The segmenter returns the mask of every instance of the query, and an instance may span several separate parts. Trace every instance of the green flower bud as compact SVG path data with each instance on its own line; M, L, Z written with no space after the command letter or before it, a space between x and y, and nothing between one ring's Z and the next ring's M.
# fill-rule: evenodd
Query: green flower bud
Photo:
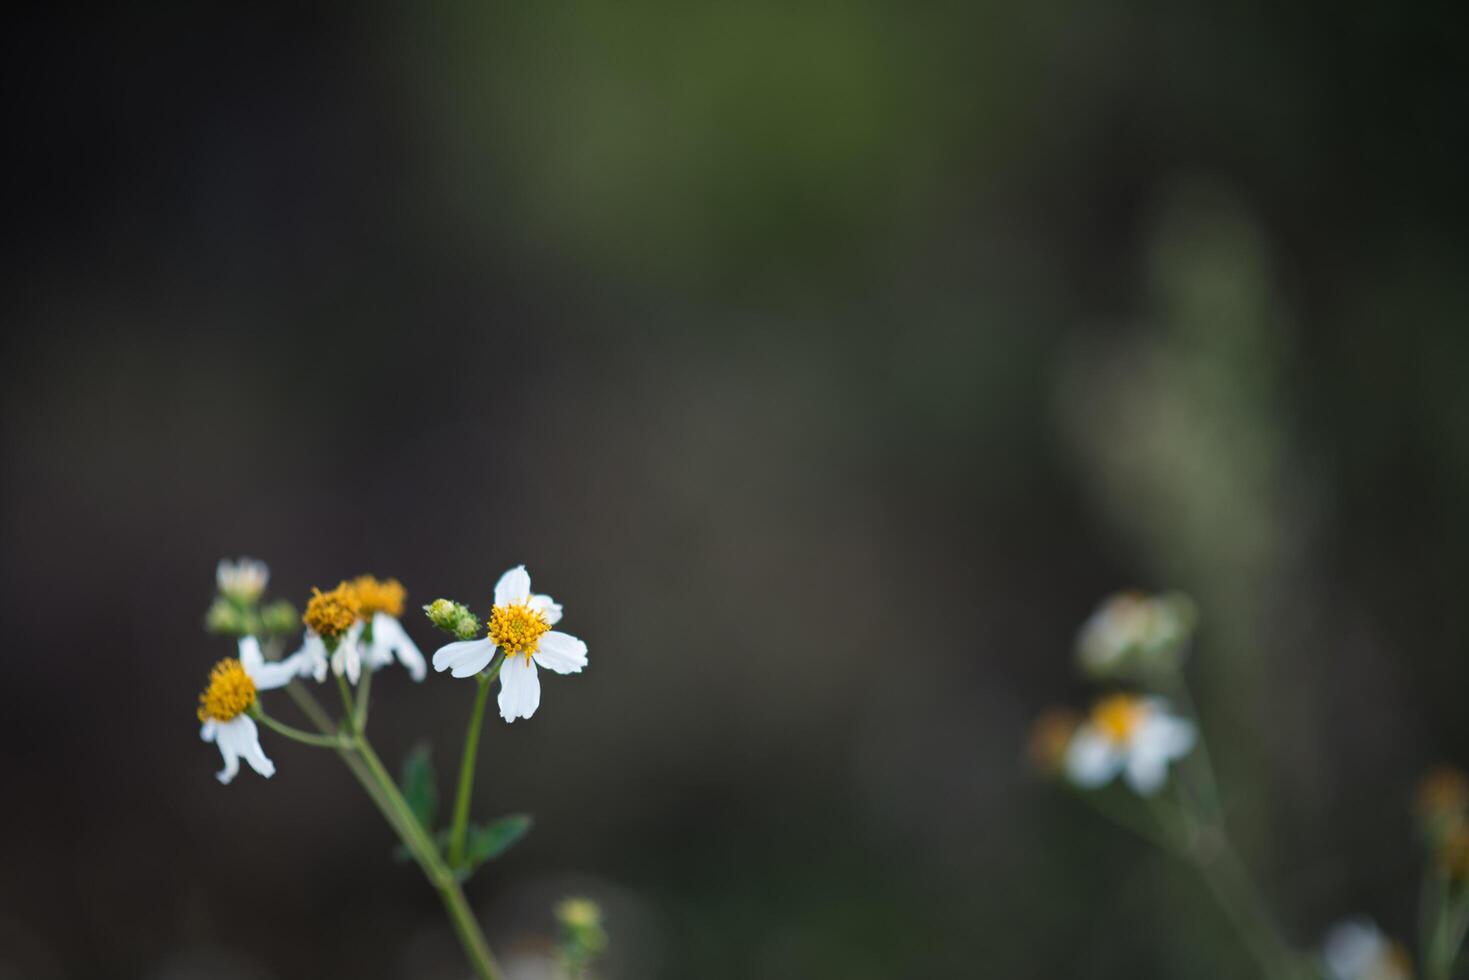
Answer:
M452 634L463 641L473 639L480 634L482 628L480 622L465 605L444 598L440 598L422 608L432 624L439 629Z
M297 611L288 600L277 600L264 607L260 612L260 616L264 631L270 634L284 634L293 633L298 630L300 623Z
M555 916L561 928L561 935L556 949L568 972L575 976L583 973L594 958L604 952L608 944L608 936L602 925L602 911L599 905L590 899L577 897L564 899L555 907Z
M245 635L250 631L246 613L234 603L222 597L217 597L207 611L205 619L205 628L209 633L239 637Z

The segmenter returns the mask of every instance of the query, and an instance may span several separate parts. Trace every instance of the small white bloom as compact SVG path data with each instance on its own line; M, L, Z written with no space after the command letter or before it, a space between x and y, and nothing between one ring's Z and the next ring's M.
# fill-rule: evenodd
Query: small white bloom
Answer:
M268 778L274 774L275 766L260 746L256 723L246 712L254 705L258 691L278 688L290 682L295 676L295 667L284 662L265 662L256 638L247 636L239 640L239 657L221 660L212 670L208 687L200 696L198 717L201 722L201 739L218 745L224 761L224 769L216 775L221 783L228 784L238 772L240 758L244 758L259 774Z
M1083 625L1077 639L1077 659L1084 671L1096 677L1112 676L1136 668L1177 668L1193 628L1196 614L1191 600L1179 594L1147 595L1134 591L1111 596L1100 605Z
M433 664L436 671L449 670L454 677L470 677L487 668L499 647L506 655L499 674L501 687L497 702L502 716L507 722L532 716L540 703L540 683L537 666L562 674L580 672L587 664L587 645L579 639L551 628L562 618L562 607L548 596L530 593L530 578L523 565L506 572L495 585L494 604L484 639L449 643L434 654Z
M1187 754L1196 742L1196 731L1192 722L1173 714L1162 699L1125 694L1115 694L1099 699L1087 720L1078 727L1066 751L1065 770L1072 782L1084 788L1097 788L1111 782L1120 772L1134 791L1145 796L1157 793L1166 782L1169 763Z
M247 558L241 558L235 561L222 560L217 564L216 575L217 588L221 595L243 604L254 603L263 592L269 580L269 569L264 562Z
M392 663L395 658L407 669L414 681L422 681L426 675L427 666L423 655L396 617L380 611L373 614L371 620L371 641L366 647L363 658L369 669L375 670ZM360 643L366 626L362 621L353 627L353 639Z
M1329 931L1322 945L1322 962L1330 980L1410 980L1412 973L1408 959L1401 947L1387 938L1370 919L1357 918L1339 922Z

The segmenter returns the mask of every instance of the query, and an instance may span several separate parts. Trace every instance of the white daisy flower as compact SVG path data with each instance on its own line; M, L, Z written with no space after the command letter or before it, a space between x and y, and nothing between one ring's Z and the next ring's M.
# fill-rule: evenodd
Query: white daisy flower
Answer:
M530 593L530 577L522 564L505 573L494 587L494 605L484 639L450 643L435 652L432 663L436 671L449 670L454 677L471 677L486 668L499 648L504 650L505 658L499 674L501 685L498 700L500 715L508 722L533 716L540 702L539 666L563 674L580 672L587 664L587 645L579 639L551 629L562 617L562 607L547 596Z
M1134 791L1146 796L1155 794L1166 782L1169 763L1186 755L1195 745L1196 731L1193 722L1173 714L1162 699L1115 693L1097 701L1088 719L1078 727L1066 751L1065 770L1072 782L1084 788L1097 788L1111 782L1120 772Z
M1082 626L1077 639L1077 660L1088 674L1100 677L1110 676L1136 668L1173 668L1179 664L1193 629L1196 613L1192 601L1180 594L1147 595L1137 592L1125 592L1110 597L1099 606Z
M359 602L361 619L352 627L352 637L360 646L364 635L370 638L361 654L368 668L376 670L397 660L408 670L413 680L423 681L427 669L425 659L400 622L406 591L396 579L381 581L370 575L362 575L351 583Z
M1339 922L1329 931L1322 945L1322 961L1329 980L1410 980L1413 972L1407 955L1401 946L1387 938L1370 919L1357 918Z
M228 784L238 772L240 758L244 758L256 772L268 778L275 773L275 765L265 755L260 745L256 723L246 712L254 705L258 691L280 688L296 677L295 666L282 662L265 662L256 638L247 636L239 640L238 658L227 658L218 662L211 672L208 686L200 696L197 716L201 723L201 739L218 745L223 757L225 768L216 775L221 783Z
M219 593L232 600L247 605L259 599L269 581L269 568L264 562L247 558L241 558L235 561L223 560L218 562L216 570L216 582Z
M362 661L358 640L359 633L353 629L359 618L361 606L353 585L343 582L326 594L315 588L302 618L307 628L302 647L288 659L295 662L300 676L313 676L319 681L325 678L325 666L329 661L332 672L339 676L345 675L354 685L360 676Z

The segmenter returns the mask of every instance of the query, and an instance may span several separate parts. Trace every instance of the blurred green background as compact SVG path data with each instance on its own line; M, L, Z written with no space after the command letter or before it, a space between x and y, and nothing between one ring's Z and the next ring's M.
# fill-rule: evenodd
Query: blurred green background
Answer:
M401 577L414 604L445 593L484 606L498 573L523 561L592 649L586 674L549 680L534 720L486 728L478 810L535 812L537 829L470 887L496 946L531 979L561 894L589 893L608 905L607 978L1242 977L1251 963L1197 883L1025 773L1024 726L1043 705L1085 696L1068 659L1076 628L1102 595L1127 586L1188 590L1204 613L1192 674L1242 844L1292 939L1310 946L1339 915L1364 912L1408 938L1418 872L1407 802L1416 774L1435 760L1469 762L1464 601L1469 575L1469 231L1463 31L1449 5L1043 2L1005 5L579 3L246 10L157 7L72 19L57 11L14 15L1 42L9 119L0 516L5 682L0 688L0 977L447 978L465 974L435 901L335 758L265 738L279 774L216 785L217 751L198 741L193 699L227 644L199 629L219 556L266 558L285 598L366 571ZM374 686L376 740L394 763L426 732L447 784L473 690L438 674L416 687L397 671ZM436 638L412 615L407 626L429 653Z

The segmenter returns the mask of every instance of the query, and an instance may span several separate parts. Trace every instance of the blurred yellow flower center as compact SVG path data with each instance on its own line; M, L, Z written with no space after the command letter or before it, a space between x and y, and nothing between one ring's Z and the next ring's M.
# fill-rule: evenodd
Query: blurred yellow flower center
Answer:
M218 662L211 671L208 687L200 694L197 716L201 722L209 720L227 722L242 714L254 703L256 696L256 686L238 659L228 658Z
M379 611L396 618L401 616L407 591L397 579L380 580L370 575L362 575L352 581L351 587L358 598L361 617L368 618Z
M550 625L539 611L534 610L527 605L512 605L508 606L495 606L492 610L488 627L488 636L504 651L507 658L523 654L527 659L536 651L540 637L550 629Z
M359 616L361 605L353 587L344 582L326 594L315 588L303 616L303 623L320 637L333 638L346 632Z
M1101 698L1093 708L1091 721L1109 740L1119 744L1129 742L1147 713L1147 706L1141 698L1132 695L1118 694Z

